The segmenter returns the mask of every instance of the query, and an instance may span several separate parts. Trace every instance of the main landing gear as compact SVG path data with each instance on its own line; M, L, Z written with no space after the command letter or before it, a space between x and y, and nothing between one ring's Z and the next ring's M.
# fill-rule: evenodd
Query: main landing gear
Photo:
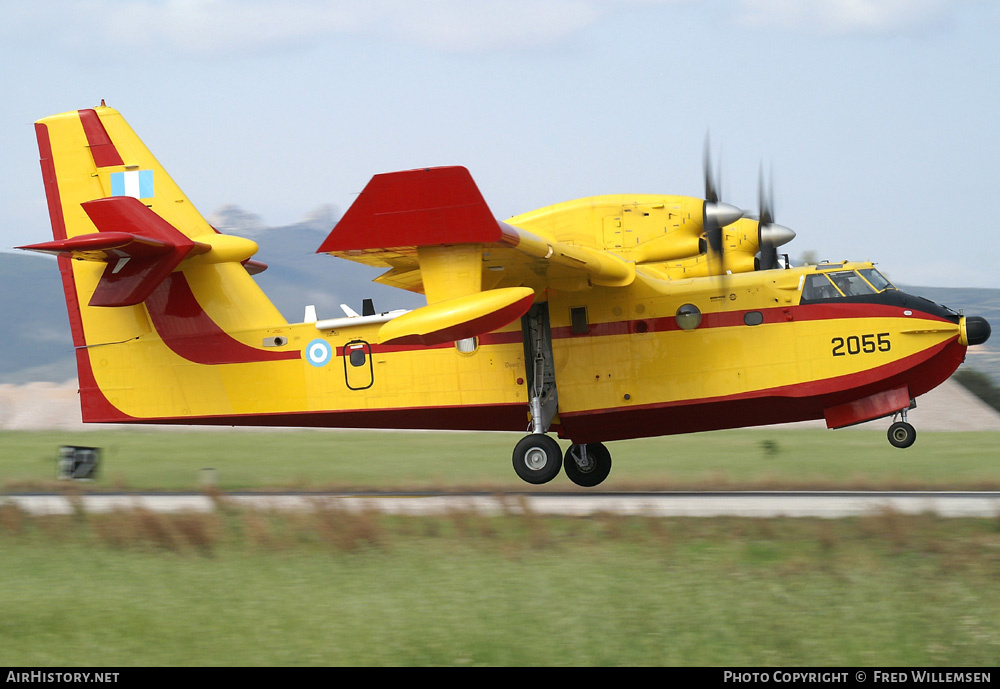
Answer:
M530 434L520 440L513 451L513 467L518 476L526 482L537 485L547 483L557 476L562 466L571 481L581 486L590 487L596 486L606 479L611 469L611 453L600 443L573 445L563 454L557 442L546 434L558 410L558 401L547 303L540 303L533 306L522 318L522 334L525 350L526 371L530 393L529 408L531 419Z
M566 451L563 464L567 476L578 485L586 487L592 487L598 485L606 479L610 472L612 463L610 453L602 443L591 443L587 444L573 444Z
M515 447L513 454L513 467L518 476L526 482L538 485L551 481L559 472L562 462L562 452L557 442L546 434L533 434L524 437Z
M892 417L894 421L889 428L887 435L889 441L894 447L901 448L908 448L915 442L916 434L915 428L907 422L907 410L903 409ZM898 416L900 421L895 421Z
M518 476L524 481L537 485L547 483L556 477L562 467L572 482L584 487L593 487L604 481L610 473L612 462L610 453L602 443L572 444L563 455L557 442L549 436L539 433L533 433L524 437L516 446L513 453L513 467Z

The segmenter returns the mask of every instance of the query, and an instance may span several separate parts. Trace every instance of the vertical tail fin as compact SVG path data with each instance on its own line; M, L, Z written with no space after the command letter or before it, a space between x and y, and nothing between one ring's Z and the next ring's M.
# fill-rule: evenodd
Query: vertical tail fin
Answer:
M298 358L298 352L263 351L252 345L261 339L253 330L287 324L249 275L262 267L249 259L258 248L251 240L217 233L201 215L116 110L104 106L42 118L35 125L53 240L19 248L58 255L77 358L84 421L127 421L136 419L121 410L117 395L135 394L137 378L159 372L163 385L173 387L178 367ZM140 344L141 356L128 353L129 347L117 343Z
M59 255L76 346L123 341L152 330L144 303L179 270L202 305L225 304L209 313L223 330L283 322L281 317L240 264L246 264L258 248L251 240L216 233L116 110L103 106L97 108L70 112L41 119L35 125L54 240L18 248Z

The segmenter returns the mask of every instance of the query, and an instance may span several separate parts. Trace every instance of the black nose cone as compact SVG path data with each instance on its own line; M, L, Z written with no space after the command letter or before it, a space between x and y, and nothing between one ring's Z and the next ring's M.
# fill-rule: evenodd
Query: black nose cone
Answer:
M987 341L991 333L991 328L987 320L981 317L966 317L966 332L969 346L981 344Z

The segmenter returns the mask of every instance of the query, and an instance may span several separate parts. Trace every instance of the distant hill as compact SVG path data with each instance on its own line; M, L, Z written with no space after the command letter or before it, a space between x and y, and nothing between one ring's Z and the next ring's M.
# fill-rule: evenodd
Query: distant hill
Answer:
M18 254L0 253L0 321L3 325L3 334L0 338L0 383L25 383L37 380L61 382L76 378L76 368L72 340L59 271L55 260L47 257L25 253Z
M363 298L373 298L377 310L418 307L424 303L422 296L371 282L383 271L315 252L337 221L331 207L322 207L299 223L277 228L266 228L257 216L230 205L208 218L220 231L250 237L261 247L254 258L268 264L268 269L254 278L289 322L302 322L305 305L315 305L320 319L344 315L339 305L345 303L360 312ZM7 324L0 339L0 383L20 384L35 381L61 382L76 378L75 360L67 313L57 264L53 258L25 252L10 253L0 252L0 323Z
M300 223L278 228L266 228L259 217L231 205L216 212L209 219L220 231L250 237L261 246L256 259L268 264L269 268L255 279L288 321L302 322L305 305L314 304L321 319L343 315L339 305L345 302L360 313L362 298L374 298L376 309L415 308L422 305L424 297L373 283L380 270L314 253L337 220L331 207L319 208ZM56 262L48 257L20 252L0 254L0 322L5 325L0 341L0 383L61 382L76 378L75 364L67 314ZM969 314L987 317L996 332L985 346L970 349L967 366L984 372L1000 385L1000 289L905 287L901 288Z
M248 237L257 242L260 248L254 259L267 263L268 269L254 278L289 322L302 322L305 305L315 305L320 319L345 315L338 305L346 303L360 313L363 298L373 298L377 310L384 311L400 308L415 308L424 304L423 296L371 282L384 271L315 252L337 221L331 207L322 207L299 223L279 228L263 228L255 216L230 205L211 215L210 220L219 231Z

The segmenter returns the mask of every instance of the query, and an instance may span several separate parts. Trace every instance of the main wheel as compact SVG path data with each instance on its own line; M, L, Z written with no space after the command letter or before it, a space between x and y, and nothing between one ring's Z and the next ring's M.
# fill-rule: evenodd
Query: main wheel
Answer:
M610 472L612 463L610 453L602 443L592 443L584 445L573 444L566 452L563 464L567 477L576 484L585 487L592 487L600 484L606 479ZM586 447L586 457L582 451Z
M558 475L562 462L562 452L557 442L545 434L532 434L522 438L515 447L513 454L513 467L518 476L526 482L537 485L547 483Z
M889 442L895 447L900 448L905 448L909 447L915 442L916 432L914 427L908 423L904 422L895 422L890 427L887 434Z

